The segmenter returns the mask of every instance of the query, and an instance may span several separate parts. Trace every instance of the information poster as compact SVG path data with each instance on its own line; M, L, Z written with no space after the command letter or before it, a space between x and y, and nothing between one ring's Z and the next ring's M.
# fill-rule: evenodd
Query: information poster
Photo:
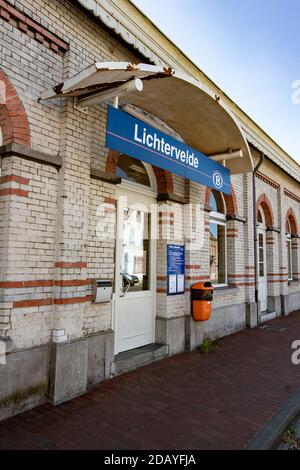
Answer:
M185 291L185 249L183 245L168 245L167 259L168 263L168 295L174 295L183 294Z

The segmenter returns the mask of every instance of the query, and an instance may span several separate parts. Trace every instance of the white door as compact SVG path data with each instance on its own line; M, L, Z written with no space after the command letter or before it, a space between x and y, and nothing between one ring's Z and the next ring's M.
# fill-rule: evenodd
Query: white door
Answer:
M146 195L147 191L127 188L117 189L117 233L116 256L115 293L115 354L149 344L154 342L155 322L155 287L156 253L154 230L156 226L156 200L150 195Z
M261 312L267 311L267 268L266 245L266 232L265 228L258 228L258 273L259 277L258 294L261 305Z

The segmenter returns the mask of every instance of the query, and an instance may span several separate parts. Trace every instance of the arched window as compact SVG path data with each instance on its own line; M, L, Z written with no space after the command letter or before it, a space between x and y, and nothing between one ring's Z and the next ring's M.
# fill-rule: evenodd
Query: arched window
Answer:
M265 216L263 211L260 207L257 212L257 223L261 225L261 226L265 226Z
M210 196L210 206L211 210L210 215L210 278L212 283L216 285L226 285L227 281L227 251L226 228L226 214L224 196L219 192L212 190Z
M144 164L140 161L129 156L123 154L119 156L116 172L116 176L120 177L125 180L136 183L140 185L146 186L150 188L152 187L152 182L150 179L149 173L146 168Z
M288 276L288 280L292 280L293 278L293 260L292 241L292 233L291 224L289 219L287 219L286 228L286 236L287 252L287 256Z
M292 208L289 208L286 214L286 221L285 225L287 256L287 260L288 278L290 281L298 277L299 268L298 270L299 263L299 253L297 247L298 228L297 219L295 214Z

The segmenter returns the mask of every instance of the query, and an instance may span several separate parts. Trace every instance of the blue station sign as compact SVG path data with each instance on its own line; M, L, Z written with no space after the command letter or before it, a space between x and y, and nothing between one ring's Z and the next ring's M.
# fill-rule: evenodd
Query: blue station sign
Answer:
M106 139L106 146L111 149L118 151L150 164L214 189L230 195L230 171L200 152L138 119L109 105L108 112Z

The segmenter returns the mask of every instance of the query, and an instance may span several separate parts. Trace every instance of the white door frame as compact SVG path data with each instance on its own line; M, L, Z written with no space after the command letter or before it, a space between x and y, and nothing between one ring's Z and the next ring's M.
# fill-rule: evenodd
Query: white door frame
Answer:
M123 211L127 204L142 205L148 208L151 215L151 221L150 225L151 231L150 262L150 287L149 291L130 292L125 293L127 299L151 298L152 326L152 337L150 342L155 343L156 289L156 258L157 218L157 193L149 188L138 184L122 180L121 184L117 185L116 190L117 207L116 230L115 274L115 290L113 298L114 303L113 324L113 328L115 333L114 350L115 355L120 352L120 341L119 316L123 298L122 281L121 272L122 266L123 242L122 238L123 226Z
M267 271L267 254L266 231L266 227L262 224L258 224L257 232L258 234L257 246L258 268L258 295L261 305L260 303L261 308L261 312L267 311L268 288ZM263 238L263 260L264 276L260 276L260 269L261 265L260 260L260 234Z

